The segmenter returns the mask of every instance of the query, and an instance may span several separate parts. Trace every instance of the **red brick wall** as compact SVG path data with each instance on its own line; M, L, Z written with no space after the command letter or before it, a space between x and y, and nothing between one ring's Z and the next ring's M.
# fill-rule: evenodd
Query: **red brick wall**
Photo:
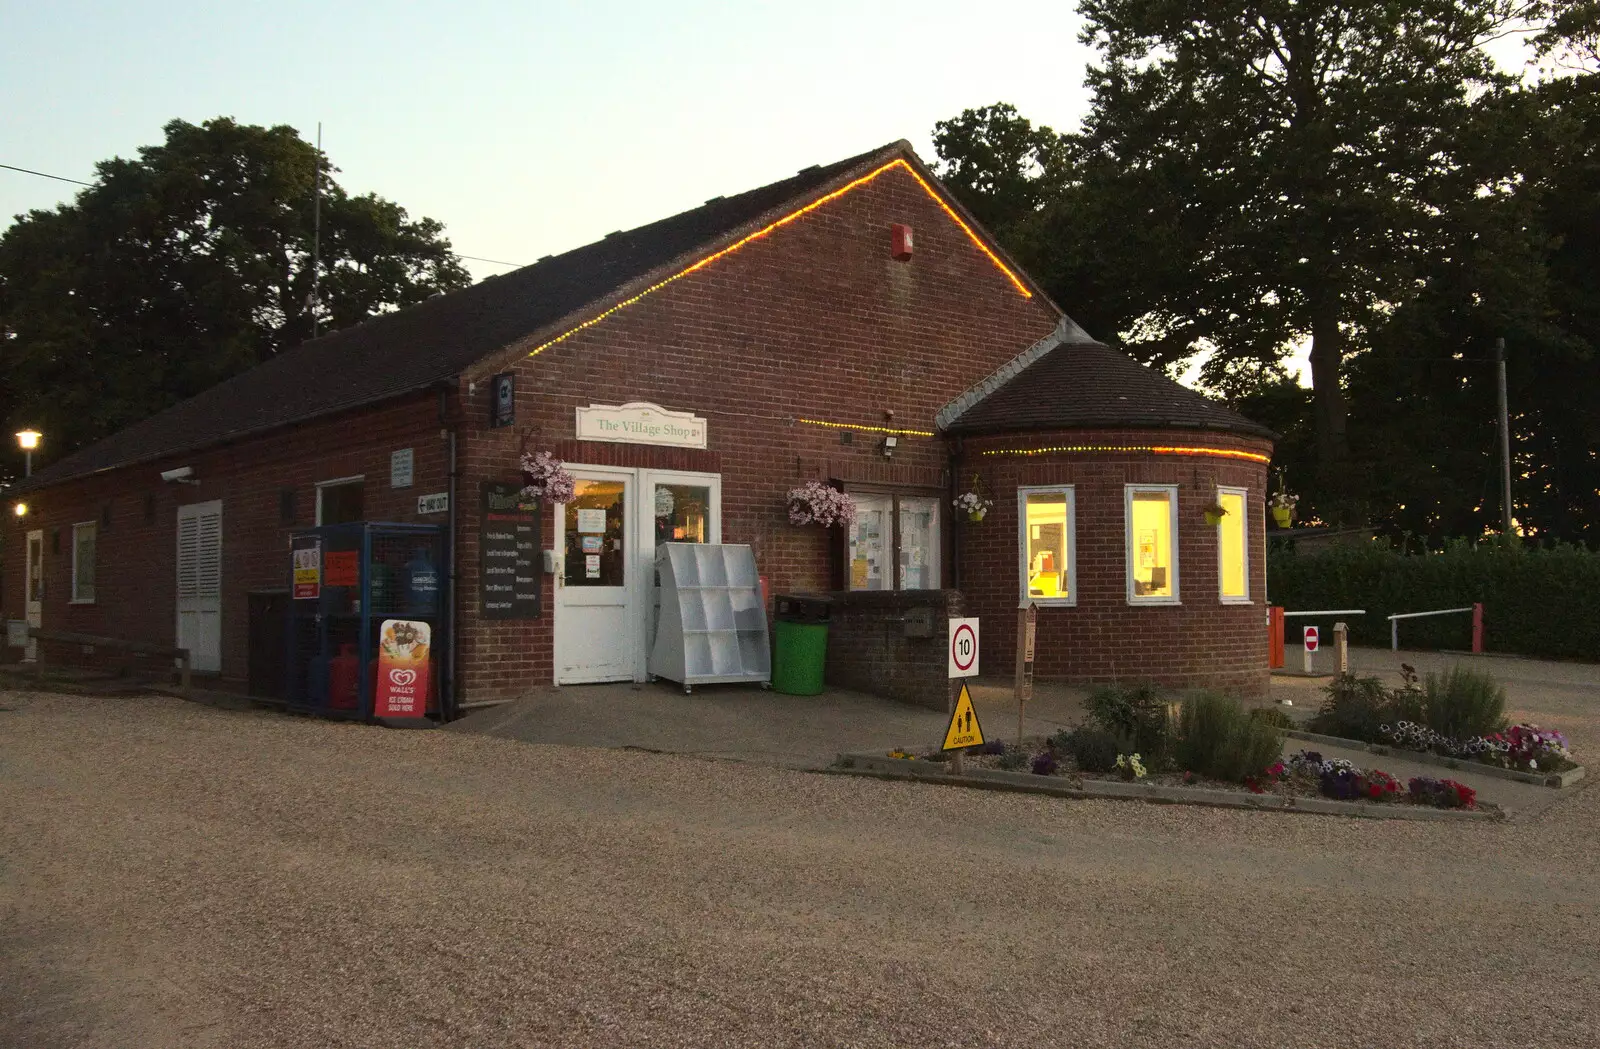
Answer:
M721 473L724 541L750 543L774 590L828 590L834 533L789 525L782 500L787 488L810 478L942 487L948 451L938 439L903 435L892 462L881 455L881 435L807 425L797 419L933 431L936 410L1054 328L1058 316L1048 302L1025 298L906 172L894 170L632 305L532 359L529 342L465 376L454 409L462 420L459 498L460 699L467 702L512 696L553 681L553 586L545 576L544 615L536 621L479 622L477 588L479 488L484 479L515 480L518 448L549 449L571 462ZM364 472L369 518L413 521L416 495L446 490L446 443L440 439L436 397L424 395L402 404L354 413L220 449L83 479L36 494L29 526L63 530L62 555L47 555L46 627L172 643L176 629L173 591L176 505L222 497L224 504L224 675L239 680L246 674L248 590L287 584L287 526L279 525L278 489L292 485L299 491L299 528L313 524L314 481ZM709 449L690 451L574 440L575 406L649 400L708 419ZM66 606L71 522L94 518L109 499L114 523L100 538L99 601L93 606ZM517 425L488 430L488 376L510 367L517 373ZM22 616L22 530L5 533L2 607L7 615ZM389 490L389 452L414 447L417 478L410 489ZM890 223L913 226L917 253L908 263L890 259ZM190 464L204 483L197 487L161 484L159 472ZM142 521L142 498L148 490L158 495L156 521ZM546 509L542 543L550 547L554 520Z
M968 438L962 450L962 478L978 473L996 504L982 523L960 525L960 582L969 615L983 616L982 661L991 672L1010 673L1015 661L1016 611L1021 599L1017 487L1036 485L1074 485L1077 607L1040 607L1035 668L1038 677L1085 683L1152 681L1170 687L1217 687L1252 696L1265 694L1268 682L1264 559L1266 464L1241 460L1142 453L1057 453L1026 457L983 456L985 449L1096 445L1105 446L1189 445L1271 453L1271 443L1214 433L1171 431L1068 431ZM1178 577L1180 606L1134 606L1126 598L1125 484L1178 484ZM1217 529L1204 523L1202 510L1219 486L1248 488L1251 604L1223 604L1219 596Z
M1025 299L907 173L893 171L651 295L530 359L524 353L476 371L463 446L469 492L482 477L514 479L517 448L548 449L571 462L721 472L724 542L750 544L774 591L829 589L832 533L789 525L783 501L786 489L813 477L911 485L942 485L948 451L939 439L903 437L891 462L881 454L882 435L811 426L798 419L933 431L935 414L943 405L1054 328L1058 314L1040 298ZM462 682L467 700L496 698L553 680L552 619L479 625L476 612L476 500L462 505ZM645 400L708 419L708 450L691 452L573 440L575 406ZM488 376L508 366L517 374L516 426L488 431ZM889 226L896 221L914 226L916 255L909 263L891 260ZM543 540L548 548L554 520L547 509ZM544 607L550 610L555 592L547 576Z
M45 531L44 628L175 645L176 518L179 505L221 499L223 545L222 677L241 682L247 673L248 591L289 585L288 534L315 525L317 481L364 474L364 502L369 519L446 523L443 513L419 519L415 513L417 495L447 490L447 443L440 439L437 396L423 395L384 407L332 418L219 449L134 466L60 485L26 497L31 510L24 523L5 532L2 609L6 618L23 618L24 536L31 528ZM71 527L74 522L101 520L102 508L109 503L112 523L97 534L96 602L70 605ZM407 447L414 449L414 479L411 488L390 488L390 452ZM162 483L160 472L181 466L193 466L199 485ZM297 494L295 524L280 523L280 492L289 487ZM145 495L154 495L154 519L145 519ZM52 553L51 533L60 529L60 553ZM59 645L46 653L56 659Z

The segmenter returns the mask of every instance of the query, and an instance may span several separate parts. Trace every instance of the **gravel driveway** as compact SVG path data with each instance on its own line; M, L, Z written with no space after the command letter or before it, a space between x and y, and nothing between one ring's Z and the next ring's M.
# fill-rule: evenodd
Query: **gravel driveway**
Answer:
M570 748L443 732L403 732L204 708L169 699L100 699L0 693L0 822L0 1047L158 1047L867 1046L1587 1046L1600 1044L1593 1010L1600 990L1600 790L1580 789L1528 824L1494 825L1361 821L968 792L665 755ZM1593 718L1570 725L1577 747L1594 755L1600 738Z

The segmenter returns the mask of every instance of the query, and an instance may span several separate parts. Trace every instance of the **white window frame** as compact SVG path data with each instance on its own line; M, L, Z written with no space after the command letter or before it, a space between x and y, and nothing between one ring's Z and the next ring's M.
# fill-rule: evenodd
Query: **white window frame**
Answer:
M1079 583L1076 567L1076 538L1075 485L1045 485L1018 487L1018 542L1017 561L1019 576L1019 607L1025 607L1030 603L1046 607L1073 607L1077 605ZM1028 494L1064 494L1066 516L1065 529L1068 593L1067 597L1032 597L1029 592L1029 542L1027 512Z
M1179 486L1174 484L1126 484L1125 489L1124 554L1125 566L1125 593L1128 604L1142 606L1181 604L1180 576L1180 536L1178 528ZM1171 539L1171 560L1170 571L1172 592L1170 596L1141 596L1135 594L1134 577L1135 545L1132 524L1132 507L1135 494L1141 492L1161 492L1169 496L1169 531Z
M365 475L354 475L316 482L315 525L319 526L323 525L323 490L327 488L360 482L364 485Z
M96 600L94 573L97 574L98 560L98 539L96 522L90 521L72 524L71 593L69 604L78 605L94 604ZM79 552L79 534L86 529L93 538L95 549L94 553L95 571L90 578L87 598L80 595L78 566Z
M1224 495L1235 495L1241 498L1242 526L1243 530L1241 535L1244 595L1228 595L1223 592L1223 577L1224 535L1222 529L1218 526L1218 590L1220 602L1224 604L1245 605L1252 604L1251 591L1251 568L1249 522L1251 518L1248 489L1240 487L1218 486L1217 491L1219 498Z

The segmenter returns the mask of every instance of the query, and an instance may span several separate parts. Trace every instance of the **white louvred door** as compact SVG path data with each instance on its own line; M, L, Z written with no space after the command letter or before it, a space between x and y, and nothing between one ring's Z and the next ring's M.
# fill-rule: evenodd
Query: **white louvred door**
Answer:
M192 669L198 672L221 672L222 509L220 500L179 507L177 527L177 646L189 649Z

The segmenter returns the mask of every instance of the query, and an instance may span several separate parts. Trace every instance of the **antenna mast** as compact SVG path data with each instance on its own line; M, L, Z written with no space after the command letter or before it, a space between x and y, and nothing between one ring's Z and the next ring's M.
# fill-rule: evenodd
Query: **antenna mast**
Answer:
M322 153L322 128L320 120L317 125L317 136L315 162L314 195L314 219L313 246L311 264L311 293L309 299L313 338L317 337L319 330L318 308L319 304L320 236L321 165Z

